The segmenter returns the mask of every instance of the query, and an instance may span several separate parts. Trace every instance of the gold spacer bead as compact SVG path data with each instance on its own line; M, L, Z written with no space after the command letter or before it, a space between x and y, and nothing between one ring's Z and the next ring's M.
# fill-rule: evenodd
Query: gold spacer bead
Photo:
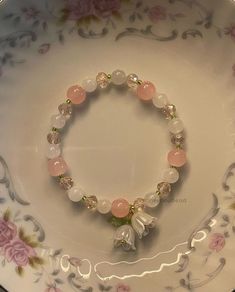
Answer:
M138 80L137 83L139 85L140 85L144 82L142 80Z
M66 101L67 104L70 104L71 102L70 98L69 100L68 98Z
M59 131L58 130L57 128L53 127L52 126L52 131L55 132Z
M110 79L111 79L111 74L107 74L107 78Z
M88 197L84 195L82 198L82 201L85 201L87 198Z

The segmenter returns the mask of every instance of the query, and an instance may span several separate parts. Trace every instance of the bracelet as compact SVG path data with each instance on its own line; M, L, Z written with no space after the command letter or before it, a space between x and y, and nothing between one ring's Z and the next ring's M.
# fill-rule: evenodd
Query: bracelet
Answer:
M135 231L140 239L148 234L150 228L154 227L156 223L156 218L144 212L146 208L154 208L158 206L161 200L167 198L171 190L171 185L179 180L179 173L177 168L182 167L186 162L186 154L183 149L184 141L183 124L176 114L176 106L168 102L168 97L164 94L157 94L154 84L149 81L141 81L136 74L129 74L128 76L121 70L116 70L111 74L107 74L103 72L98 73L95 79L86 79L82 82L82 86L76 85L70 87L67 91L67 100L58 106L59 114L53 115L51 119L51 124L52 128L50 132L47 136L48 145L46 155L48 159L48 170L50 175L57 178L60 186L66 191L70 200L74 202L82 202L89 210L96 210L102 214L106 214L111 213L110 221L117 229L114 238L114 247L122 246L124 250L135 250ZM111 84L118 86L124 86L135 93L139 99L146 102L151 100L156 108L160 109L168 121L168 128L174 149L168 153L167 158L169 166L163 173L163 180L157 184L157 190L146 194L141 198L137 198L130 204L126 198L118 198L113 201L106 199L99 199L94 195L88 195L80 186L75 184L70 176L65 174L68 172L68 167L61 155L61 131L71 116L73 111L73 106L82 104L86 99L88 94L98 90L106 89Z

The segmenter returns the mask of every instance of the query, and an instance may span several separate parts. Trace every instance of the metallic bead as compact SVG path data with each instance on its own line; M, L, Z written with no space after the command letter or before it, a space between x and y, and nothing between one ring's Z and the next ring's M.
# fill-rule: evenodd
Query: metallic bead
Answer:
M66 103L69 104L71 103L71 100L70 99L66 99Z
M157 188L161 198L166 198L169 194L171 191L171 187L170 183L166 182L160 182L157 186Z
M84 197L84 203L87 208L91 210L96 208L97 204L98 201L96 196L92 195L93 196L88 196Z
M70 117L72 113L72 105L69 103L63 103L59 105L58 108L59 111L61 115L64 115L62 116L66 117L66 119L70 118Z
M176 109L175 105L171 104L168 104L161 109L162 112L166 117L168 119L174 118L176 113Z
M62 189L63 188L64 190L68 190L71 189L73 185L73 181L71 177L65 176L66 177L62 177L64 176L60 177L59 183Z
M61 141L60 133L57 131L54 131L50 132L47 136L47 141L51 144L59 144Z

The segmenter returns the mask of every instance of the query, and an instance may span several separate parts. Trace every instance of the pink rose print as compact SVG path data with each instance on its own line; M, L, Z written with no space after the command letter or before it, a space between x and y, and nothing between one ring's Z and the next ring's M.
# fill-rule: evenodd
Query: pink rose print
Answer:
M15 240L9 243L4 246L3 250L5 257L9 262L13 261L16 265L22 267L22 266L26 266L29 262L29 258L32 257L36 256L36 253L33 248L29 246L20 239L15 239Z
M130 292L131 290L129 286L122 283L118 284L117 287L116 292Z
M71 20L78 20L84 17L85 17L93 15L93 9L92 0L66 0L66 8L68 11L68 19Z
M233 40L235 41L235 24L233 24L229 27L225 28L225 33L226 35L230 35Z
M120 0L93 0L93 2L96 14L101 17L105 17L104 18L109 16L114 12L118 11L120 9L121 5Z
M45 291L46 292L62 292L62 290L53 286L52 287L48 287Z
M50 49L50 44L49 43L45 43L39 46L41 47L38 48L38 52L41 54L43 54L47 53Z
M8 243L16 236L17 232L17 227L12 223L8 221L6 221L2 219L0 219L0 247L3 247Z
M155 23L156 23L161 20L165 20L167 17L167 15L166 8L159 5L157 5L151 8L150 9L148 13L148 15L151 21Z
M212 233L211 239L209 244L209 248L216 251L217 252L218 252L223 249L223 248L225 244L225 239L223 234L219 233L214 233L213 235Z
M40 11L33 7L25 7L21 9L23 13L23 14L27 20L32 20L37 18L37 17L40 13Z

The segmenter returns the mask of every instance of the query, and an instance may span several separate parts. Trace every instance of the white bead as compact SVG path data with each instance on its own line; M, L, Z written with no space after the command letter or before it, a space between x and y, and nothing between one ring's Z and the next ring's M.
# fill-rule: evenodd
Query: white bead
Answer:
M169 168L168 168L164 171L163 176L163 180L169 183L176 183L174 182L178 181L179 177L179 173L176 168L171 167Z
M60 146L57 144L48 144L47 146L46 153L46 157L49 159L53 159L59 156L60 156L61 152Z
M168 124L168 130L173 134L178 134L182 132L184 128L183 122L178 118L173 118L175 119L170 120Z
M116 70L112 73L111 77L111 81L116 85L121 85L125 83L126 81L126 75L124 71L120 70Z
M147 207L153 208L157 206L160 202L160 198L158 194L153 192L152 193L148 193L145 195L144 202Z
M88 79L84 79L82 83L82 86L85 91L91 93L89 92L93 92L95 91L97 87L97 83L95 79L86 78Z
M51 118L51 126L56 128L59 129L63 128L64 127L66 122L66 118L62 115L58 114L59 115L53 115Z
M101 199L103 200L99 200L97 204L97 208L98 212L100 212L102 214L106 214L110 212L112 204L109 200L105 199Z
M157 95L153 97L152 101L155 106L155 107L160 108L165 107L163 106L167 105L168 101L168 99L166 95L164 94L157 94Z
M69 189L67 193L70 200L74 202L77 202L81 200L85 194L85 193L80 187L74 186L73 187Z

